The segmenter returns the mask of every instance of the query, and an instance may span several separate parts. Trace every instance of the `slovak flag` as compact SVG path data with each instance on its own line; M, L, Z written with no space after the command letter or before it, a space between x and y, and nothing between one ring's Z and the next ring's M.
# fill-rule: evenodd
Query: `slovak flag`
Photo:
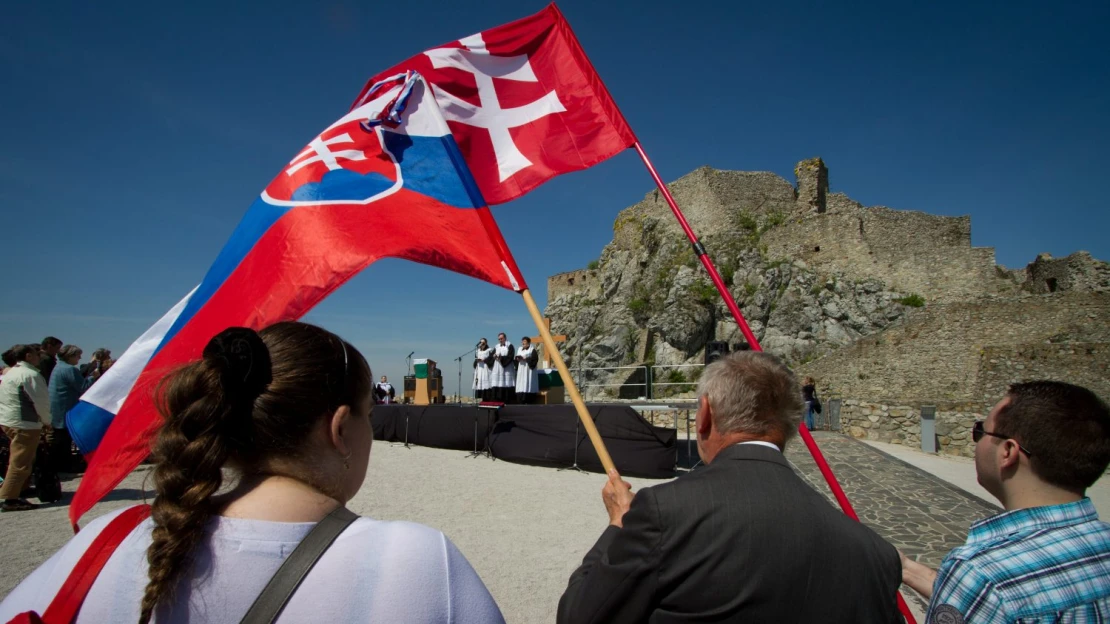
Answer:
M254 202L199 286L141 338L123 358L86 394L89 400L70 411L68 425L78 434L83 452L95 451L69 511L73 524L148 455L151 441L161 422L153 403L153 388L170 370L200 357L207 340L229 326L264 327L278 321L297 319L358 272L382 257L397 257L448 269L518 292L527 287L471 175L436 102L419 74L407 71L378 83L367 101L325 129L290 161Z
M370 88L384 77L408 70L418 71L432 85L435 97L487 203L502 204L523 195L556 175L588 168L634 145L637 140L558 8L553 3L539 13L424 52L371 79L355 101L353 109L368 101Z

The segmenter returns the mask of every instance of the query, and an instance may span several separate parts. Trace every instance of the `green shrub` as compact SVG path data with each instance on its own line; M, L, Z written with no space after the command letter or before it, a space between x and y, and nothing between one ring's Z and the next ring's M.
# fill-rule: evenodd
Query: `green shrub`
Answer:
M721 267L720 274L722 279L727 286L732 286L736 268L733 266L726 264Z
M646 312L649 306L649 302L643 298L638 297L628 301L628 309L635 315L639 315Z
M924 298L917 294L911 294L907 296L897 299L896 302L909 307L922 307L926 304Z
M634 327L629 326L626 329L623 346L625 353L624 361L627 363L631 362L635 360L639 339L639 331Z
M758 232L758 224L755 218L745 212L740 212L737 218L739 226L753 234Z
M704 304L713 304L719 296L715 286L711 283L700 280L693 285L692 291L698 301Z
M599 261L597 260L593 260L588 263L587 268L589 270L597 270L599 267Z

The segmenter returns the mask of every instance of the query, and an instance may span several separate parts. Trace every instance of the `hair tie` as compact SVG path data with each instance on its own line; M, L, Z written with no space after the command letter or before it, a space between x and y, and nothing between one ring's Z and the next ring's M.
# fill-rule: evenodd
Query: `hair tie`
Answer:
M231 327L219 333L208 342L203 351L204 359L218 367L221 374L221 382L226 392L235 397L252 402L265 391L272 380L272 364L268 349L259 334L254 329L239 327Z

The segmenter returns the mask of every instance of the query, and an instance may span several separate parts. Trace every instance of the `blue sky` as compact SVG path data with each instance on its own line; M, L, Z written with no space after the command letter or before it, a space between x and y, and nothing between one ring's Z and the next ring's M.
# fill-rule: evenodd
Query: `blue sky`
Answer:
M51 333L86 349L107 346L117 355L201 278L256 195L304 144L345 110L367 77L429 47L536 12L543 2L320 2L215 3L29 2L0 7L0 211L7 258L0 310L0 344L32 341ZM821 155L829 166L831 187L865 203L972 217L974 245L995 247L1000 264L1021 268L1043 250L1059 256L1081 249L1109 259L1106 154L1110 139L1110 59L1103 40L1110 18L1110 2L1010 3L1003 7L952 2L760 3L605 2L568 0L559 5L665 179L673 180L699 166L775 172L791 180L795 161ZM341 288L307 317L348 338L366 354L376 372L401 377L408 352L438 360L453 393L458 375L454 358L502 329L514 340L535 330L518 295L475 280L421 265L386 259ZM625 153L590 170L554 180L519 201L493 208L495 217L542 307L547 275L586 266L610 239L616 213L652 189L651 181L633 153Z

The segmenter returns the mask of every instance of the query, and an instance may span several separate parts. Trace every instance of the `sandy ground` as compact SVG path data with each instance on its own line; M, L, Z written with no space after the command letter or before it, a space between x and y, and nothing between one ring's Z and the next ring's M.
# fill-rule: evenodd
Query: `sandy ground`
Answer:
M604 477L596 474L521 465L484 458L468 458L465 452L416 447L408 448L375 442L366 483L349 507L362 515L387 520L402 519L421 523L442 530L470 560L511 624L551 622L568 578L608 522L599 496ZM69 540L68 497L59 504L30 512L0 514L0 596L6 596L17 583ZM989 496L976 485L971 459L933 456L899 446L872 443L885 452L990 501ZM84 523L102 514L143 500L144 490L149 498L149 467L143 466L84 518ZM1105 518L1110 514L1110 479L1102 479L1090 493ZM651 480L630 479L635 490L660 482ZM67 493L77 489L78 479L63 482ZM919 623L922 612L913 604Z
M406 448L375 441L366 484L348 506L359 514L385 520L403 519L420 523L442 530L471 561L510 623L552 622L559 599L569 577L608 522L600 497L602 475L514 464L483 458L467 458L464 452L416 447ZM57 550L71 537L67 516L67 498L60 504L29 512L0 514L0 596L4 596L37 566ZM143 466L83 519L84 524L103 513L141 501L148 468ZM659 481L628 479L636 490ZM75 490L79 479L63 483L68 492Z

